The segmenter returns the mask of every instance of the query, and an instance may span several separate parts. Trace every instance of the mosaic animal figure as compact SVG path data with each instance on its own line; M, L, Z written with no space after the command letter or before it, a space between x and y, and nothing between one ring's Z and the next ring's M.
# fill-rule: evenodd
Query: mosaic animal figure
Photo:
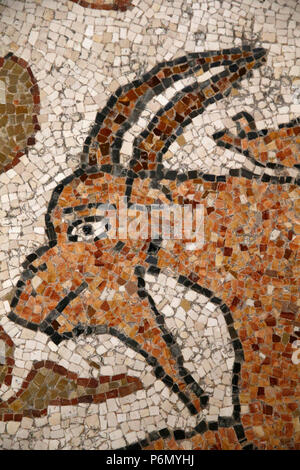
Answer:
M158 65L139 80L117 90L97 117L83 150L81 167L63 181L53 192L46 217L48 244L27 257L21 278L18 282L8 318L26 329L44 332L56 344L80 335L109 333L143 356L157 377L177 395L192 415L200 415L211 399L195 378L197 374L187 370L178 341L167 327L167 314L160 312L149 290L149 277L167 271L174 282L197 295L210 312L220 310L225 324L220 326L229 336L234 353L232 383L233 413L226 417L216 417L215 421L200 420L190 435L200 447L201 436L211 432L216 437L222 427L233 428L239 447L247 447L247 437L255 441L255 436L245 434L240 414L240 396L245 404L257 399L269 406L269 390L274 384L259 385L245 362L240 376L243 359L258 350L272 368L270 337L273 325L295 321L297 314L297 289L295 282L297 235L292 230L298 193L297 182L288 177L272 177L267 174L258 176L245 169L233 170L226 176L208 175L193 170L185 174L164 169L163 156L171 143L193 119L210 105L228 95L233 87L265 61L265 50L245 47L195 54ZM112 239L108 235L110 228L105 217L99 213L99 205L104 204L115 208L125 195L131 204L149 205L159 203L167 205L202 204L204 208L204 246L194 251L186 250L186 240ZM222 65L225 70L202 84L196 83L177 93L169 104L160 110L147 127L135 140L133 156L128 169L120 164L120 150L124 134L136 121L149 100L175 82L201 69L205 71ZM288 344L284 356L276 359L276 368L282 366L289 352ZM184 298L185 310L189 312L188 298ZM295 366L285 363L286 371ZM187 436L180 431L180 440ZM283 326L289 332L290 324ZM258 368L262 361L258 358Z
M40 128L37 117L40 109L40 97L38 84L27 62L11 53L4 57L0 57L0 173L7 171L18 163L28 147L35 144L35 140L34 135Z
M254 119L249 113L242 111L232 118L236 123L238 134L234 135L230 131L226 129L213 135L217 145L230 149L234 149L248 157L255 165L272 168L293 167L300 168L300 122L299 118L292 121L287 124L280 125L278 130L274 129L267 129L257 130Z

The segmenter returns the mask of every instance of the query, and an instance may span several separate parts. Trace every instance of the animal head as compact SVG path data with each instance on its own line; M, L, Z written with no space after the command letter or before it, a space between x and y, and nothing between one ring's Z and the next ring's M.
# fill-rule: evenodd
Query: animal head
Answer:
M109 217L103 213L103 204L107 211L116 209L124 196L130 204L140 204L147 208L152 204L171 205L174 200L184 205L185 199L174 193L174 174L165 170L163 164L163 156L172 142L194 118L210 105L228 95L233 87L265 61L265 50L245 47L220 51L191 54L173 61L161 63L140 79L118 89L101 112L97 114L95 124L84 144L81 166L55 189L49 204L46 220L47 234L50 243L27 257L24 271L18 283L9 318L22 326L47 333L55 343L81 334L98 333L109 333L116 336L145 357L146 361L154 367L155 375L160 378L175 392L179 395L192 414L196 414L207 402L207 396L182 364L182 356L174 339L165 327L163 315L158 312L152 299L145 289L144 275L149 263L149 257L158 253L160 249L159 240L154 243L150 235L146 238L111 236L112 229ZM133 155L128 169L120 165L120 150L124 133L135 123L148 101L174 83L200 70L206 71L219 66L225 67L223 72L215 74L210 81L191 85L178 92L170 103L159 111L147 128L135 139ZM178 270L178 261L173 262L173 255L170 250L164 253L165 259L174 270ZM186 260L185 271L190 271Z

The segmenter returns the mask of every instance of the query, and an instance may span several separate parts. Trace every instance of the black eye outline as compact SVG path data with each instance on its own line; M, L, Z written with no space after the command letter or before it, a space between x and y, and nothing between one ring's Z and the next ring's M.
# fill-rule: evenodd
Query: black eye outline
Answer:
M78 219L68 226L67 234L68 236L68 240L72 242L77 242L79 237L78 235L72 235L74 228L75 228L83 224L82 228L85 226L89 227L88 226L92 228L92 223L104 221L103 220L107 218L104 216L87 216L82 219ZM94 242L102 238L104 238L102 234L101 236L97 236L90 240L83 240L89 242ZM106 231L110 230L110 226L108 222L105 226ZM83 234L87 236L89 235L93 236L93 232L89 233L85 233Z
M93 228L92 224L86 224L82 226L82 229L85 235L92 235L93 233Z

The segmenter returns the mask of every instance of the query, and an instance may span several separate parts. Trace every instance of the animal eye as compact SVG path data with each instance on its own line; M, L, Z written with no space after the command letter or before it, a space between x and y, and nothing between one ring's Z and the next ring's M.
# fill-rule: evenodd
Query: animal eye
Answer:
M70 226L68 230L69 240L72 241L94 241L98 239L106 237L106 233L109 229L108 219L104 217L91 217L87 219L93 219L92 221L88 220L77 220Z

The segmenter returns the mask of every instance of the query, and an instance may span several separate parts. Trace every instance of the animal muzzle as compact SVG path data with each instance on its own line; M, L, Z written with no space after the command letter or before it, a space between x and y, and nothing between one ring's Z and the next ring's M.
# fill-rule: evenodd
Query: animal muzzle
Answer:
M34 254L27 257L27 268L23 272L17 284L15 294L11 302L11 311L8 316L10 320L35 331L39 330L49 335L57 345L62 339L71 337L74 329L83 320L82 315L85 310L82 293L89 287L81 271L81 258L75 254L71 259L61 247L55 246L46 250L44 254L33 260Z

